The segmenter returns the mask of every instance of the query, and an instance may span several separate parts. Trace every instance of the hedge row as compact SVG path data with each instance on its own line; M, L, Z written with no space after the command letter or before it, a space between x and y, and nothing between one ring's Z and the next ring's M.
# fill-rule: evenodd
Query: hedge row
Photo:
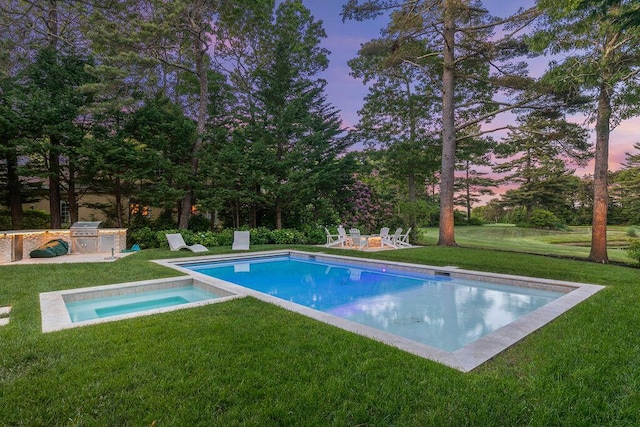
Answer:
M195 231L180 229L172 229L155 231L148 227L144 227L128 232L128 245L139 244L142 249L153 248L168 248L168 243L165 235L172 233L181 233L185 241L188 245L197 244L201 244L207 247L226 246L231 246L233 241L233 229L225 229L221 231ZM322 244L326 242L326 236L324 231L320 228L307 230L307 232L291 229L270 230L266 228L265 227L250 229L250 243L253 245L276 244Z
M44 211L34 210L23 211L23 220L20 229L25 230L31 230L48 229L50 226L50 215ZM12 230L14 229L11 218L11 211L4 209L0 209L0 230Z

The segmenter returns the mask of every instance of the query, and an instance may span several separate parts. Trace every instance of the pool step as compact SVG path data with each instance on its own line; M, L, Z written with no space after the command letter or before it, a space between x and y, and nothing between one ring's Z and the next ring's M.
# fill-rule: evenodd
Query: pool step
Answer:
M0 326L4 326L8 324L10 319L8 317L11 311L11 306L6 306L4 307L0 307Z

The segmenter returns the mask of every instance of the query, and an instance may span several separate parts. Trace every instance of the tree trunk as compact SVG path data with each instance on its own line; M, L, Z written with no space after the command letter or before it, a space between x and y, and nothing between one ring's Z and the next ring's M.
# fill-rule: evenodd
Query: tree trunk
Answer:
M199 85L199 95L197 117L197 134L191 156L191 170L190 175L191 179L187 187L185 196L182 201L180 214L179 229L187 229L191 216L191 209L195 202L194 191L194 183L197 178L199 154L203 144L203 138L205 131L209 93L208 86L208 75L205 60L207 54L208 46L204 41L200 39L201 32L197 25L203 22L204 18L201 13L197 13L191 29L193 33L193 46L196 56L196 68L195 72ZM204 7L202 4L194 5L194 9L200 10Z
M58 137L50 135L50 139L51 147L49 153L49 183L49 188L50 226L53 230L61 228L61 209L60 204L61 200L60 183L60 169L58 148L60 144ZM57 0L48 0L49 8L48 15L45 22L48 31L47 38L48 44L51 49L57 50L57 45L59 33L58 19Z
M186 193L182 200L180 204L179 221L178 228L183 229L187 229L191 215L191 211L193 204L193 192L191 188L186 188Z
M116 223L118 228L123 228L123 220L122 197L122 191L121 180L116 177L115 180L114 188L116 216Z
M258 217L257 208L256 204L252 204L250 210L250 227L253 228L257 228L258 226Z
M239 228L240 215L239 213L240 209L239 206L239 202L236 200L232 200L231 202L230 200L230 205L232 220L232 227L235 228Z
M589 260L602 263L608 263L607 244L608 187L608 150L610 131L610 120L612 112L609 88L603 83L600 88L598 102L596 125L596 141L594 175L594 196L593 205L592 238Z
M276 200L276 223L275 225L278 230L282 229L282 202L278 197Z
M47 41L50 48L57 50L58 39L59 35L59 28L58 15L57 0L48 0L49 6L48 15L45 19L45 23L47 27L48 34L47 35Z
M414 109L411 87L409 80L405 81L406 88L407 98L409 102L410 126L410 142L412 145L415 144L417 136L417 124L416 113ZM415 202L416 198L416 186L415 173L412 168L408 175L408 184L409 202Z
M412 170L408 175L408 185L409 201L411 202L415 202L416 200L416 183L415 174Z
M215 230L218 224L217 222L218 212L217 210L213 210L211 213L210 226L210 230Z
M8 194L13 229L20 229L23 218L22 203L21 186L17 166L17 154L15 149L9 149L6 154Z
M455 59L455 18L452 11L453 7L451 0L444 0L444 21L443 36L444 40L443 53L443 110L442 153L440 195L440 217L438 246L456 246L454 227L454 185L456 136L454 110L455 112L454 97L455 79L454 75Z
M466 202L467 218L468 222L471 218L471 195L470 186L471 188L470 179L470 162L468 159L466 162L466 170L465 168L466 176L466 183L465 187L466 189Z
M50 136L51 144L49 152L49 166L48 170L49 178L48 182L49 188L48 192L50 213L50 227L53 229L61 229L61 208L60 204L61 200L60 183L60 168L58 150L59 143L56 136Z
M69 174L67 199L69 204L70 224L76 223L79 219L79 209L76 192L75 179L75 167L70 163L68 168Z

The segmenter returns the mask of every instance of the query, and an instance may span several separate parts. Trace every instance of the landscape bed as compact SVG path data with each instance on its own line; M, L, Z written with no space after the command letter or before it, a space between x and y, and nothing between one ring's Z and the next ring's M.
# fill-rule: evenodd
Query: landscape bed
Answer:
M366 336L428 359L436 361L464 372L470 371L603 288L602 286L510 275L496 274L465 270L454 267L437 267L385 261L375 261L349 257L296 251L273 251L256 254L230 255L184 259L156 261L161 264L180 270L216 287L239 295L250 295L326 323ZM250 288L251 284L244 283L244 287L229 277L224 280L208 275L208 264L229 266L240 275L250 272L252 263L261 263L275 257L286 257L307 262L319 262L328 267L344 265L350 267L350 275L356 274L358 281L361 271L376 270L387 274L392 271L404 276L426 277L429 283L437 283L443 278L459 281L477 281L484 288L516 287L524 291L530 289L540 290L544 293L559 293L557 297L508 323L486 333L458 348L445 349L390 332L374 325L358 323L347 316L340 317L339 311L353 311L358 302L320 312L313 304L294 302L292 296L273 296L279 291L265 292ZM312 281L310 277L305 276L305 280ZM285 279L290 282L297 279Z

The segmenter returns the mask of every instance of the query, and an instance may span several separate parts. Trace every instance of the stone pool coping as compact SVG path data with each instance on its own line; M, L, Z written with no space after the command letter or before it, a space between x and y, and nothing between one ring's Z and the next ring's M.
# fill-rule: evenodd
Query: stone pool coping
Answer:
M248 295L320 321L395 347L413 354L445 365L463 372L469 372L548 323L604 288L604 286L522 276L490 273L461 269L454 266L441 267L382 260L373 260L339 255L291 250L272 251L156 260L155 263L180 271L201 281L237 295ZM252 259L280 255L291 255L319 260L336 261L341 260L365 266L380 266L414 272L447 276L503 284L564 292L565 295L538 309L454 352L448 352L345 319L256 291L228 282L186 269L177 264L198 264L215 261Z
M217 287L209 283L201 281L191 276L131 282L84 288L79 288L60 291L44 292L39 295L41 311L42 332L47 333L66 329L127 319L141 316L167 312L223 302L244 296ZM72 302L87 299L122 295L124 294L158 290L185 286L195 286L220 296L218 298L137 312L77 322L72 322L64 301Z

